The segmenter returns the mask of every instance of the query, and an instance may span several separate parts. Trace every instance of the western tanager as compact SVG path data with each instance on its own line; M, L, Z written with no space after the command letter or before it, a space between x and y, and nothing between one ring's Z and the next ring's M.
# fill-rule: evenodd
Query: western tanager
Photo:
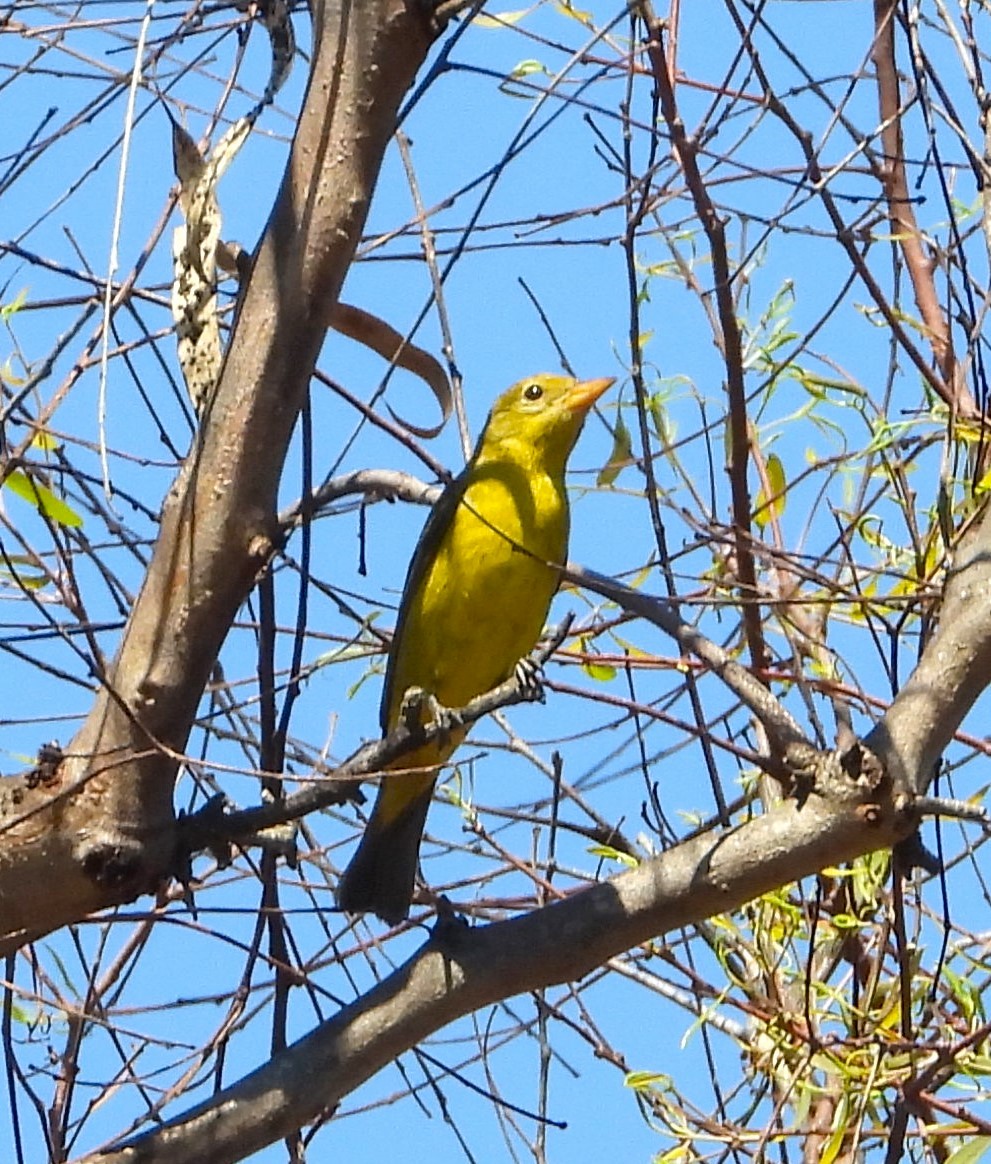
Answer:
M383 733L396 726L407 690L417 687L447 708L458 708L506 679L538 640L567 555L569 512L565 481L566 462L592 405L614 381L601 379L580 382L568 377L540 374L520 381L498 398L466 469L448 486L430 514L409 567L388 663L380 715ZM384 774L363 839L336 889L339 907L350 912L371 911L392 924L407 916L413 891L420 840L438 769L460 745L466 730L455 726L450 732L394 762L395 774Z

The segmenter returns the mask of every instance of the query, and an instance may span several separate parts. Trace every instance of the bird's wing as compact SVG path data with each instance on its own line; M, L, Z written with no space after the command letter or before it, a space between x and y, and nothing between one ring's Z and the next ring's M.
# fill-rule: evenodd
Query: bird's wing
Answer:
M389 713L394 695L396 661L404 632L409 606L450 526L467 486L471 468L470 464L446 487L431 511L422 531L409 566L389 655L380 708L380 726L384 735L390 730Z

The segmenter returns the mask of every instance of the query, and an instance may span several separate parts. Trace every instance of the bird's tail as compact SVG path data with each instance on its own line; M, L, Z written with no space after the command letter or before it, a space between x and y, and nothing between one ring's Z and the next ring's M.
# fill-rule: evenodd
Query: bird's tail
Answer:
M386 788L390 778L386 778L380 787L371 818L355 853L340 879L336 891L336 900L339 908L350 913L372 912L388 924L396 924L407 917L414 889L420 841L435 781L431 778L425 790L410 798L396 815L383 810L383 804L388 798Z

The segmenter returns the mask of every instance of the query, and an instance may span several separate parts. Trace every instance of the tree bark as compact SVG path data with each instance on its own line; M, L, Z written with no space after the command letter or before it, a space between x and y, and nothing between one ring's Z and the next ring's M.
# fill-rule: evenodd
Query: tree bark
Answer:
M595 885L554 904L507 921L468 930L453 920L444 922L422 949L372 990L236 1084L129 1145L87 1157L81 1164L181 1164L208 1159L214 1164L237 1161L320 1117L392 1060L459 1017L513 995L581 978L614 956L669 931L729 910L818 869L894 843L913 823L893 806L883 779L879 786L836 773L800 807L790 803L720 836L704 833L612 880Z
M175 845L172 787L207 677L235 615L277 540L276 494L289 441L339 291L355 250L399 105L431 45L429 6L401 0L315 0L314 53L306 97L280 192L255 257L218 385L185 464L166 499L152 560L113 664L100 676L92 710L56 769L5 780L0 791L0 952L4 953L98 909L131 900L159 884L172 869Z

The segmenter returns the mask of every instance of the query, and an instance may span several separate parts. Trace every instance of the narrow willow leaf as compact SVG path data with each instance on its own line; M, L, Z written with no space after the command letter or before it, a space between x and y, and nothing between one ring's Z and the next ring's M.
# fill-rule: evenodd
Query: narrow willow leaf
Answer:
M754 522L762 529L772 520L781 516L785 509L787 484L783 465L779 457L772 453L766 459L766 475L771 497L766 496L763 486L757 495Z
M577 647L587 658L581 665L584 672L591 678L602 683L614 679L617 673L616 668L609 664L597 660L595 655L591 654L592 649L589 638L583 635L579 637Z
M533 59L527 59L518 63L510 73L509 77L513 79L520 79L533 74L541 74L550 75L547 69L539 60Z
M632 460L632 438L620 412L618 413L614 433L614 442L608 461L598 474L596 480L597 486L608 486L613 484L618 477L623 468L628 466Z
M490 29L496 29L516 24L528 14L528 9L499 12L490 16L484 13L474 16L471 22L475 27Z
M9 304L0 305L0 321L5 323L22 308L27 299L27 288L23 288Z
M31 442L31 447L39 449L43 451L54 451L60 447L61 442L51 434L44 430L39 430L35 435Z
M19 376L14 372L12 363L9 357L0 368L0 382L4 383L15 390L23 386L25 382L24 378Z
M636 868L639 864L636 858L627 853L617 850L610 846L601 844L589 846L587 851L590 855L607 860L612 860L631 868Z
M51 520L63 526L77 529L83 525L83 519L72 508L43 485L29 477L22 471L16 470L7 477L5 484L12 491L37 509Z
M671 444L671 432L665 406L660 394L655 393L650 395L647 401L648 413L651 419L655 433L661 442L666 445Z
M593 27L591 12L576 8L567 0L556 5L557 10L563 15L573 18L589 28Z
M16 580L17 585L27 590L40 590L50 583L50 577L40 570L35 562L30 558L24 555L8 555L6 559L12 569L0 568L0 579L7 578Z
M672 1077L662 1073L641 1070L628 1073L624 1080L624 1086L637 1090L658 1086L667 1089L672 1087Z

